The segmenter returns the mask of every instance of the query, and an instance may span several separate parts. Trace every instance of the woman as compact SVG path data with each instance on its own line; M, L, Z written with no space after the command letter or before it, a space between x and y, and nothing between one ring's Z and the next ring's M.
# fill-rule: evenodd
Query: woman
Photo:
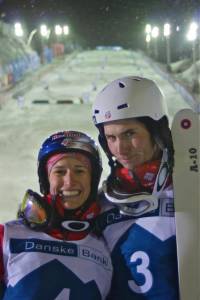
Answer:
M36 300L65 299L106 299L110 286L112 270L109 254L102 239L96 235L96 218L100 210L96 198L97 191L102 169L101 161L98 150L93 140L85 134L75 131L64 131L53 134L45 140L39 151L38 160L38 172L41 196L31 190L27 190L18 214L20 219L1 225L1 242L2 258L1 267L2 299L32 299Z

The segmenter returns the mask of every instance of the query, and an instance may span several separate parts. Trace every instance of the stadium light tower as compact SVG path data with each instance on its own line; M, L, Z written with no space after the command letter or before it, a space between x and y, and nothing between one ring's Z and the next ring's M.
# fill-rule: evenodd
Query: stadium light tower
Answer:
M145 29L146 34L150 34L152 30L151 25L150 24L146 24Z
M146 34L146 44L148 56L150 53L150 49L151 35L150 34Z
M14 24L14 28L15 34L17 37L21 37L25 34L24 33L21 23L18 22Z
M152 28L151 35L154 40L154 51L155 57L157 60L158 56L158 50L157 39L159 35L159 28L156 26L155 26Z
M69 35L69 26L68 25L64 25L63 28L63 34L65 35Z
M198 67L196 61L197 60L196 53L196 44L197 38L198 32L197 34L198 28L198 24L196 22L192 22L190 25L189 30L187 34L187 37L188 41L192 42L192 57L194 68L195 73L195 77L193 85L193 92L199 93L200 89L199 84L199 74Z
M41 36L47 38L48 39L50 34L50 30L48 29L47 25L43 24L40 26L40 32Z
M59 25L55 25L55 34L58 36L62 35L63 31L63 28Z
M165 23L164 26L164 34L166 41L166 54L167 68L170 72L171 69L170 65L171 63L171 54L170 43L171 27L169 23Z
M146 37L145 42L146 40L146 46L148 55L150 55L150 47L151 37L151 33L152 29L150 24L146 24L145 29Z

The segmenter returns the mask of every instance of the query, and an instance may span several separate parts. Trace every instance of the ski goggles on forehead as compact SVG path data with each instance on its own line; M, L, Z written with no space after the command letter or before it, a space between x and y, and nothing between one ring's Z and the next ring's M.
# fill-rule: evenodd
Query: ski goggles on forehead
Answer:
M74 140L67 139L67 138L63 140L61 144L67 148L71 149L73 151L78 150L82 150L88 152L92 155L96 156L97 146L96 144L90 145L90 144L87 138L83 137L82 139L78 141Z
M48 207L48 205L40 195L36 193L29 189L26 192L19 209L18 213L18 217L22 218L28 226L34 229L38 230L48 226L49 221L50 217L50 207Z

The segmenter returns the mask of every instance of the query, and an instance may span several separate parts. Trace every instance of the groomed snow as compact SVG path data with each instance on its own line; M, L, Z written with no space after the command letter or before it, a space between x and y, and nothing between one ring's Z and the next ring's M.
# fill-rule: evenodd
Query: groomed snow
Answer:
M37 172L37 155L40 145L47 136L59 130L70 129L80 130L89 134L97 140L97 131L92 122L91 115L91 108L93 100L98 91L108 82L119 77L129 75L145 76L156 81L165 94L169 112L170 122L174 115L179 109L189 107L184 100L167 81L160 77L147 63L144 59L141 53L122 50L123 51L98 51L93 50L79 53L70 59L68 57L43 76L33 77L31 84L29 79L29 84L24 81L23 88L20 93L18 87L1 96L7 101L0 111L0 196L1 200L0 223L15 218L16 213L19 203L22 199L26 189L30 188L39 192ZM107 160L102 152L104 170L102 180L108 173ZM75 104L57 104L57 100L73 100ZM45 100L49 104L33 104L33 100ZM12 97L16 92L21 96L16 99Z

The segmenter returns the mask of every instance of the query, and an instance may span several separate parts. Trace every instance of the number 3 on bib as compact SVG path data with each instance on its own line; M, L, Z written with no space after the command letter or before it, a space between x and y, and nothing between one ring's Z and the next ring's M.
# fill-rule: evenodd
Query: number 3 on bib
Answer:
M148 270L149 262L149 258L147 254L145 252L141 251L137 251L131 255L130 263L135 263L138 261L141 263L136 266L136 271L138 274L142 274L144 277L144 283L141 285L137 285L134 280L129 280L128 283L129 286L131 290L132 290L136 293L141 294L148 292L151 288L153 284L153 278L151 273L149 269Z

